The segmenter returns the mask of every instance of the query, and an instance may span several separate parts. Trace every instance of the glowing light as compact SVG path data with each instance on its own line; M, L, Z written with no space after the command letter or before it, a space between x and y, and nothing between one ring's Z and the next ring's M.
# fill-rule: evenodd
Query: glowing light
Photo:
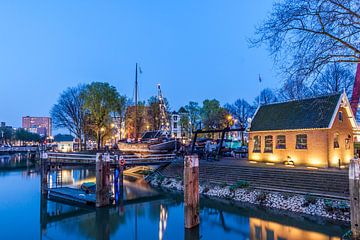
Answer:
M275 163L271 163L267 162L266 165L275 165Z
M257 164L259 162L253 161L249 161L249 163L253 164Z
M319 168L316 167L312 167L308 166L307 169L314 169L314 170Z
M271 155L269 158L270 161L277 161L278 160L276 156L277 155Z

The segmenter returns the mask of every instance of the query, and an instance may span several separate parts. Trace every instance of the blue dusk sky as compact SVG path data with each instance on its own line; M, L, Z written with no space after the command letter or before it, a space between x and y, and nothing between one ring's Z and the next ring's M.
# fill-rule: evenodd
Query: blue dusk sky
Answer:
M258 94L261 88L278 86L279 82L273 62L266 48L249 48L248 39L253 36L256 25L266 18L271 11L273 1L267 0L242 1L238 0L181 0L176 1L162 0L95 1L87 0L37 1L23 0L0 1L0 120L15 127L21 126L21 117L26 115L37 116L48 116L51 108L61 92L69 86L96 81L105 81L115 86L120 93L132 97L134 90L134 82L135 62L139 63L143 71L139 78L140 100L145 100L156 93L156 84L160 83L165 97L169 100L172 109L176 110L190 101L202 102L206 98L216 98L223 104L244 98L251 103ZM257 80L260 73L263 80L261 87Z

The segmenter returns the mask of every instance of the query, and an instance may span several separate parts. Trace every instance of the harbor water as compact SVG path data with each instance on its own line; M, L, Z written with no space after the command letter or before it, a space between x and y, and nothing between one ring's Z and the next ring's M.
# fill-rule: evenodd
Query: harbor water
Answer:
M20 155L0 156L0 239L108 239L215 239L288 240L340 240L342 236L350 227L346 224L309 216L292 214L250 205L241 205L225 201L209 199L201 199L200 217L201 221L199 228L188 231L184 230L183 208L182 195L166 193L152 188L139 176L128 176L124 182L125 186L124 192L126 201L122 204L111 207L98 209L88 206L77 205L45 199L40 195L40 176L33 161L28 161ZM94 171L90 169L65 169L63 173L63 184L73 187L78 187L83 182L94 180Z

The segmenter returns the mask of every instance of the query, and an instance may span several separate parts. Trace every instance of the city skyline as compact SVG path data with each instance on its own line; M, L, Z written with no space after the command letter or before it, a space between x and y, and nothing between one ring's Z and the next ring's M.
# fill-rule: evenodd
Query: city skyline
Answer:
M281 79L277 79L272 60L265 48L249 48L248 39L253 36L255 25L261 22L271 10L272 1L258 1L250 3L241 3L234 1L223 3L212 1L169 3L165 1L149 3L142 1L122 3L60 3L43 3L39 5L20 1L0 3L0 33L4 36L0 42L0 81L2 92L0 100L4 104L0 119L13 126L21 126L21 116L49 116L49 111L63 90L81 83L89 83L95 81L105 81L116 87L120 93L132 97L134 89L135 62L139 63L143 71L139 78L140 100L145 100L156 94L156 86L159 82L163 89L164 95L169 101L173 111L191 101L201 102L206 99L216 98L223 104L244 98L251 103L261 90L257 77L261 74L263 82L261 88L275 87Z

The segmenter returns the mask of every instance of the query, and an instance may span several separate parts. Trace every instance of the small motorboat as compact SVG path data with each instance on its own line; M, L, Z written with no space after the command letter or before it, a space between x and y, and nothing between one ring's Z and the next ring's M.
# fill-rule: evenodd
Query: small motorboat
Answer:
M91 193L95 193L96 191L96 183L92 182L85 182L81 185L81 189L87 193L87 194Z

